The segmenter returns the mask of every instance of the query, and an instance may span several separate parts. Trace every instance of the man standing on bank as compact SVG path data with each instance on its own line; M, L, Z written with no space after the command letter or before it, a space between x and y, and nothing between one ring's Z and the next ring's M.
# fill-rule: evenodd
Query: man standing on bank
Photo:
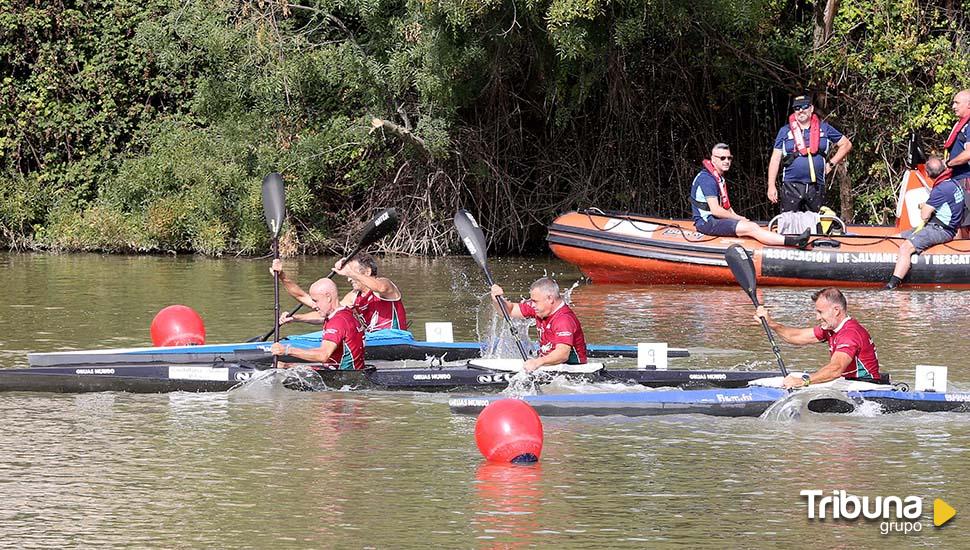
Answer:
M820 120L815 113L811 98L807 95L801 95L794 98L788 124L780 129L776 137L767 175L767 197L773 203L780 203L781 212L794 212L803 211L818 212L823 204L826 176L845 159L852 148L850 140L828 123ZM776 185L779 169L782 169L782 186L780 195ZM825 159L834 147L838 149L829 160Z

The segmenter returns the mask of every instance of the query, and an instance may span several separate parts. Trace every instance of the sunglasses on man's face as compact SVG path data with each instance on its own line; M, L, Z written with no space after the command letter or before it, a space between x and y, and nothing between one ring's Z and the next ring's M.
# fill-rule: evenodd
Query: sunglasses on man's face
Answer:
M734 157L729 155L727 156L714 156L715 159L724 160L732 160L733 158Z
M805 105L801 106L797 106L792 109L796 112L797 112L809 109L813 106L811 105Z

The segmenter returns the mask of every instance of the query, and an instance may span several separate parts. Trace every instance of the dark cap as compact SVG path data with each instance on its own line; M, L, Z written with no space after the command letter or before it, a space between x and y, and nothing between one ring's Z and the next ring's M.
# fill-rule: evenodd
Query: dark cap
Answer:
M800 95L795 97L792 101L792 108L797 108L811 106L812 102L811 97L807 95Z

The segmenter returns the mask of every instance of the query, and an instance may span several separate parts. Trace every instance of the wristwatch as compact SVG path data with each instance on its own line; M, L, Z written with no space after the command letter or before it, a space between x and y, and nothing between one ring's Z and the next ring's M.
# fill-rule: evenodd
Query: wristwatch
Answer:
M803 387L807 387L809 386L811 382L810 375L806 373L802 374L801 378L803 382Z

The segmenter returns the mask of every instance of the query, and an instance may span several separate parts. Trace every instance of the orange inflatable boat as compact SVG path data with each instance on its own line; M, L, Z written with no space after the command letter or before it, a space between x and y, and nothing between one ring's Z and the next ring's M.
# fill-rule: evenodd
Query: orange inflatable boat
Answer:
M828 235L816 232L808 249L766 246L750 238L713 237L696 232L692 221L656 218L630 213L604 212L594 209L570 212L559 216L548 229L547 242L556 256L577 266L596 283L695 284L737 284L724 259L724 253L728 246L737 243L745 247L753 257L759 285L875 287L884 285L892 273L902 239L894 236L920 222L918 205L927 199L929 187L926 176L918 170L906 171L900 193L896 226L843 225L838 218L822 219L822 225L832 229ZM970 288L970 240L963 239L932 247L913 259L913 265L904 287Z

